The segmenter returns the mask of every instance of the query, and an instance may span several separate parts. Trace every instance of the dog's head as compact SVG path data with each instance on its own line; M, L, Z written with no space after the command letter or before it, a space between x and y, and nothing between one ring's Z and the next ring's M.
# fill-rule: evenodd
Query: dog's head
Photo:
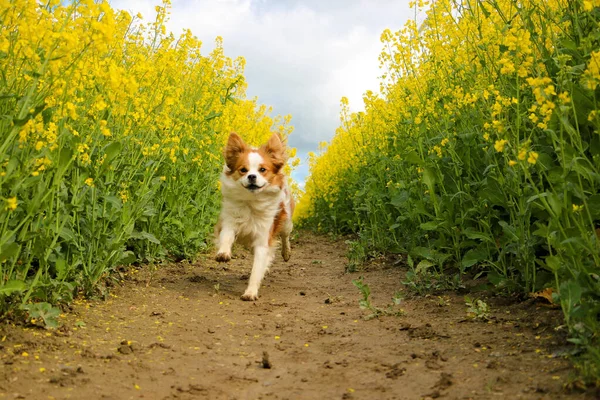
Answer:
M231 133L224 151L224 156L227 169L226 174L244 188L252 192L258 193L264 190L270 186L282 186L284 177L282 169L286 161L286 149L278 134L274 133L266 144L257 149L249 146L235 133Z

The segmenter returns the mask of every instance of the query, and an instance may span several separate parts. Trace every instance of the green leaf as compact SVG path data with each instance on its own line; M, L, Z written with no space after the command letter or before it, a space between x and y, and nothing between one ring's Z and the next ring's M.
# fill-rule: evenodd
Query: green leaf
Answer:
M582 290L580 286L576 281L572 280L568 280L561 283L559 288L559 292L561 303L567 304L569 311L581 300Z
M74 232L69 228L65 226L63 226L60 231L59 236L64 240L68 242L75 242L76 236Z
M498 221L501 226L504 232L511 240L515 241L519 241L519 238L514 227L510 226L507 222L503 221Z
M415 272L418 273L423 272L435 265L434 263L428 260L421 260L417 266L416 267Z
M117 157L121 151L122 147L121 143L117 141L111 143L105 147L104 152L106 155L103 165L109 165L113 159Z
M55 263L55 267L57 272L57 279L62 280L65 276L67 272L67 267L66 260L62 257L61 257L57 259Z
M562 206L562 204L557 194L553 193L549 193L548 198L548 202L551 208L553 213L557 216L559 216L561 212Z
M209 121L213 119L221 116L222 114L222 112L216 112L213 110L209 115L205 117L205 121Z
M132 231L131 238L141 240L146 240L151 242L152 243L160 245L160 241L152 234L144 231L140 232L133 232Z
M549 170L553 165L553 160L551 156L545 153L540 153L536 164L538 168L538 169L545 170Z
M119 263L126 265L134 262L138 259L137 258L134 252L133 252L129 250L123 252L119 261Z
M471 228L468 228L462 231L462 232L467 238L479 240L491 243L495 243L491 236L488 235L482 232L480 232L476 231Z
M24 292L26 290L26 286L25 282L17 280L11 280L7 282L2 286L0 286L0 295L9 295L15 292L20 293Z
M590 214L593 220L597 220L600 219L600 194L594 194L587 199L587 205L588 211Z
M482 186L478 193L480 197L489 201L493 205L497 205L504 206L506 201L504 193L502 191L502 185L496 180L490 176L488 176L485 181L485 185Z
M408 202L409 198L408 192L403 190L399 192L392 197L390 201L390 204L397 208L405 208Z
M431 249L424 247L418 246L414 248L413 247L412 252L413 254L426 259L434 261L436 256L435 251Z
M423 172L423 181L427 186L431 193L432 191L433 193L436 180L436 176L435 171L430 168L425 168Z
M488 256L488 251L485 249L471 249L464 255L461 264L462 268L465 269L470 267L476 264L486 260Z
M410 163L410 164L421 165L423 164L423 161L416 151L412 151L404 155L403 159Z
M18 243L14 242L13 242L3 245L0 251L0 262L4 262L18 254L20 251L21 247Z
M72 160L73 158L73 153L71 149L69 148L63 148L61 150L58 165L59 170L66 169Z
M437 229L440 225L440 224L434 221L430 221L425 223L420 224L420 228L427 231L432 231Z
M60 315L60 309L53 307L51 304L45 302L37 303L24 305L22 308L28 311L30 318L41 318L46 326L52 328L57 328L59 325L57 317Z

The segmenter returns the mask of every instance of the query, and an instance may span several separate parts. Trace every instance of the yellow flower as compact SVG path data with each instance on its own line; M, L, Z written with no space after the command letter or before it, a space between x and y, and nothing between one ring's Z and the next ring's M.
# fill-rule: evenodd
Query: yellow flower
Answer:
M583 80L585 84L590 90L594 90L600 83L600 51L595 51L597 52L592 52L587 68L584 72Z
M6 209L12 211L13 211L17 208L18 202L16 197L14 197L6 199Z
M563 92L558 96L562 103L566 105L567 103L568 105L571 101L571 99L568 92Z
M495 148L497 152L503 152L505 147L508 142L507 140L501 139L502 140L497 140L494 145L494 149Z
M94 184L94 179L90 177L85 180L85 184L91 187L92 187L96 186Z
M539 156L540 155L536 152L533 151L529 153L529 157L527 158L527 162L531 164L536 164L537 160Z
M518 159L522 161L526 159L527 153L528 152L524 149L521 149L518 154Z
M517 163L517 162L513 160L509 160L508 164L510 165L508 166L512 166L511 167L516 165Z
M573 212L580 212L583 208L585 206L581 205L573 204L572 205Z

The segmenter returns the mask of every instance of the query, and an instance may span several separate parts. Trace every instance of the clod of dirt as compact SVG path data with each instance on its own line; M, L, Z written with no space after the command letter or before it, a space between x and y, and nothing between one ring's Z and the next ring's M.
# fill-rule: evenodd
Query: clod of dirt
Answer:
M267 369L271 369L272 367L272 365L269 359L269 356L267 351L263 351L262 359L261 364L262 368Z
M172 347L173 346L164 343L156 342L151 344L147 347L152 348L154 348L159 347L165 349L171 349Z
M400 327L399 328L400 331L405 331L411 329L411 324L407 323L402 323Z
M65 366L67 365L63 366L60 366L60 371L65 375L75 376L76 374L80 374L84 373L83 368L80 366L76 367L70 366Z
M434 370L438 370L442 368L442 366L434 359L429 359L431 360L426 360L425 363L426 368Z
M135 349L139 350L139 347L131 342L127 340L123 340L120 344L118 351L122 354L129 354L133 353Z
M432 352L432 357L441 361L445 362L449 359L448 358L441 354L439 350L436 350Z
M208 333L213 334L216 332L213 328L209 328L207 329Z
M441 333L437 333L431 326L430 324L426 324L423 326L412 328L413 327L408 328L408 334L409 338L414 339L425 339L442 338L446 339L451 337L449 335Z
M399 377L404 375L406 371L406 368L402 367L401 369L400 364L396 363L397 364L392 365L390 369L386 374L386 377L392 379L396 379Z
M209 280L205 277L200 275L194 275L188 278L189 282L196 283L198 283L203 282Z
M434 390L434 391L428 394L424 395L424 400L433 399L439 398L441 395L439 391L438 390Z
M432 388L432 389L443 390L448 388L453 385L452 374L443 372L442 372L438 381Z

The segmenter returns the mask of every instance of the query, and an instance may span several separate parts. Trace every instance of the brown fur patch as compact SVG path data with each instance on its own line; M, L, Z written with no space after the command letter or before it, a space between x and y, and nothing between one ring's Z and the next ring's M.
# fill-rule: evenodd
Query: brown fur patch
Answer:
M224 157L226 164L230 171L227 173L230 175L236 174L235 173L244 166L239 164L248 158L243 156L243 155L250 152L252 149L244 142L240 136L233 132L229 136L227 144L224 149Z
M286 147L282 141L277 133L273 133L271 137L267 143L259 148L259 152L264 159L269 159L276 170L276 174L284 165L287 160Z
M290 193L288 188L286 188L285 191L286 196L288 196L289 194L290 200L290 217L293 216L295 208L295 202L294 198Z
M269 246L271 246L273 241L278 235L282 228L284 223L288 217L287 213L285 210L285 206L283 202L281 202L279 207L279 211L275 217L271 229L269 239Z
M287 160L287 157L285 145L281 140L277 133L273 133L267 144L262 146L258 149L258 153L262 156L265 165L261 165L268 170L262 174L271 184L282 188L284 183L285 177L282 170L281 170Z

